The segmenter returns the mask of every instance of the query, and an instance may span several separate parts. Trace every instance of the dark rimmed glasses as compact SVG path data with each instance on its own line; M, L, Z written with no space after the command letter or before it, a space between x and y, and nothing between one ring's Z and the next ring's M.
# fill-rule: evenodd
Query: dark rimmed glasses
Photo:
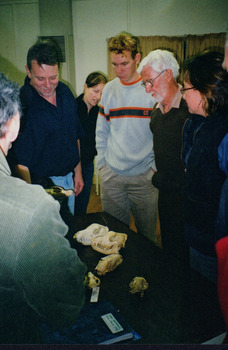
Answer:
M151 86L149 87L152 88L153 87L153 83L160 75L166 71L166 69L164 70L157 75L154 79L145 81L146 82L142 82L141 85L145 88L147 84Z
M195 89L193 88L195 87L190 87L188 88L181 88L180 91L183 96L184 94L187 90Z

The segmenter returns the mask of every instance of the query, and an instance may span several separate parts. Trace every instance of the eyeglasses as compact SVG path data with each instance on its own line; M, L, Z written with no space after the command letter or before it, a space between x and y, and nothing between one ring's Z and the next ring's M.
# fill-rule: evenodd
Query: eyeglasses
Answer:
M196 89L193 87L189 87L191 88L181 88L180 91L183 96L184 94L187 90Z
M146 82L142 82L141 85L144 87L146 87L147 84L151 85L150 86L151 89L153 87L153 83L160 75L166 71L166 69L164 70L157 75L154 79L145 81Z

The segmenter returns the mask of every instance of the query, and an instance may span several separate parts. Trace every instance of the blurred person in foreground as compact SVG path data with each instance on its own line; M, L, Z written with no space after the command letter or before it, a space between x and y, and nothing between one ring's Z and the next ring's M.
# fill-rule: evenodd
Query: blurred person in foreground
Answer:
M42 342L39 331L38 324L42 321L54 328L64 328L73 324L84 304L84 277L86 268L79 258L76 251L70 247L69 242L65 238L68 228L62 220L59 212L60 206L40 185L33 185L12 176L6 158L8 150L18 134L20 122L19 89L17 85L9 80L0 72L0 210L0 234L1 238L0 251L0 343L34 344Z
M199 272L214 283L217 283L217 261L215 247L216 239L216 221L219 205L221 190L228 172L228 156L226 150L228 127L228 76L226 71L222 67L224 56L216 52L205 52L186 61L184 65L184 87L182 90L183 96L187 103L189 111L192 115L187 122L184 128L183 137L183 159L186 169L186 181L184 201L185 233L185 237L190 249L190 261L191 267Z
M96 132L97 166L99 170L101 183L101 198L103 210L129 226L132 212L138 233L143 234L156 243L157 207L158 190L151 184L151 179L155 171L155 167L153 147L153 137L149 128L150 114L154 104L154 100L142 89L141 84L142 79L137 70L138 65L141 59L141 46L138 38L127 33L121 33L110 40L108 47L110 53L112 65L116 74L116 78L106 84L102 94L100 109L97 122Z
M93 177L94 171L94 158L97 154L95 144L95 134L97 119L99 108L98 104L99 104L104 87L107 82L107 77L101 72L97 71L89 74L86 79L84 86L84 92L80 95L76 99L78 106L78 116L82 126L84 132L80 139L81 163L83 180L84 182L84 187L82 191L75 199L75 214L86 214L86 212L89 200Z
M185 179L184 165L181 159L182 141L182 132L184 124L189 115L187 104L183 99L180 91L182 86L178 84L176 80L179 74L179 65L172 52L158 49L150 52L141 62L138 71L141 74L143 82L142 84L145 89L157 102L151 114L150 126L153 136L154 146L155 162L157 170L152 178L152 183L159 189L158 206L163 250L183 260L188 261L188 248L184 239L184 227L182 213L182 198Z

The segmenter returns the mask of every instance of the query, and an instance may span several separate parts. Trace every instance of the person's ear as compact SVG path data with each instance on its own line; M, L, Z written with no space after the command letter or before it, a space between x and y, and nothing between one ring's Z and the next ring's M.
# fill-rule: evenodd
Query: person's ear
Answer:
M137 53L135 57L136 64L138 65L140 62L141 58L141 54L139 53Z
M8 141L11 142L15 141L16 137L17 138L20 126L20 117L19 112L11 118L7 123L7 131L5 136Z
M164 75L166 75L166 79L168 80L172 80L173 78L173 73L171 69L167 68L165 72L164 71Z
M85 93L88 87L86 83L84 85L84 91Z
M31 73L27 65L25 65L25 68L29 78L31 79Z

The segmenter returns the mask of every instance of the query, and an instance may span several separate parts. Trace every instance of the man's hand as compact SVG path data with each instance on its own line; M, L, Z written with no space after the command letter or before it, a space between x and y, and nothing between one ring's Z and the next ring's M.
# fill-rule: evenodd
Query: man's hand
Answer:
M75 196L78 196L79 192L80 194L83 189L84 185L84 183L82 175L81 162L79 162L74 171L75 175L74 176L74 186Z

